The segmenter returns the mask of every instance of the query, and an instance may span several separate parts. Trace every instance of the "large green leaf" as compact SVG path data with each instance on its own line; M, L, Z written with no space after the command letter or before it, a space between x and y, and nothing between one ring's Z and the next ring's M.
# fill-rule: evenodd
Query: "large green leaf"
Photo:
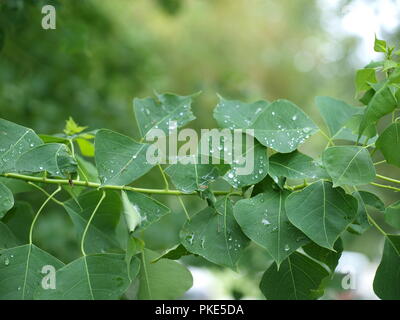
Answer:
M118 242L116 234L116 229L120 219L121 209L121 201L119 195L114 191L110 191L106 196L99 207L91 223L86 236L85 247L85 251L88 253L102 253L106 251L113 250L121 248L121 244ZM70 217L73 222L79 238L79 240L82 236L89 219L92 214L102 195L102 192L94 190L80 195L76 200L72 199L65 202L65 208Z
M171 180L177 189L181 191L186 193L190 193L196 191L202 191L208 188L209 184L220 176L220 171L217 165L196 163L192 164L183 164L179 162L179 163L171 165L165 169L165 173L171 178Z
M269 104L269 102L263 100L252 103L246 103L236 100L227 100L220 96L219 98L220 100L218 104L214 110L214 117L217 121L219 127L223 128L236 129L243 129L251 127L257 118L261 113Z
M95 159L100 179L103 185L109 184L120 185L127 185L147 173L154 165L149 163L146 159L146 155L149 145L139 143L128 137L110 130L102 129L97 132L95 139Z
M125 260L125 256L121 254L96 254L84 256L72 262L60 269L56 273L56 288L52 290L46 290L40 287L35 291L34 298L44 300L114 300L119 299L128 288L131 283L131 279L137 276L140 266L140 261L136 258L132 258L129 271Z
M185 223L180 233L181 242L189 252L199 255L216 264L229 267L235 270L238 261L249 241L243 233L234 218L233 213L233 207L231 201L227 196L218 200L216 204L216 209L209 207L199 212Z
M400 235L388 235L386 238L381 262L376 272L373 284L374 290L378 297L385 300L399 300L400 298Z
M358 204L356 199L350 195L346 195L342 188L333 188L331 182L319 181L310 185L301 191L292 193L286 200L286 212L290 222L303 232L307 236L318 245L333 250L334 243L353 221L357 214Z
M329 276L329 272L318 263L302 254L295 252L284 261L278 270L277 265L273 264L264 274L260 284L260 288L265 297L270 300L304 300L315 299L323 295L323 290L322 286L323 280Z
M4 184L0 182L0 219L2 219L5 215L14 205L14 198L12 193Z
M322 158L324 166L331 177L334 184L334 186L349 185L353 186L367 184L375 179L376 172L370 155L367 149L359 146L335 146L326 149L323 154Z
M0 172L10 172L15 171L15 162L19 157L20 155L34 147L43 144L42 140L35 134L33 130L16 124L0 118Z
M381 88L377 90L375 94L370 101L366 109L362 120L360 124L359 132L359 136L361 136L369 125L376 123L377 121L385 115L391 113L397 106L397 102L395 97L391 89L388 85L384 84Z
M16 238L7 225L0 221L0 249L5 249L15 247L18 245L18 242Z
M343 251L343 243L340 237L334 245L335 251L329 250L325 248L319 246L315 243L311 242L303 247L304 252L311 257L326 265L329 269L332 275L334 273L337 266L340 258Z
M192 97L195 95L185 96L179 96L171 94L157 94L158 101L152 98L147 98L141 99L135 98L133 106L135 115L141 136L145 137L148 132L153 129L158 129L163 131L167 135L169 134L169 130L175 129L181 127L195 119L191 109ZM171 128L170 125L171 125L170 121L176 121L176 127Z
M1 221L6 225L15 236L17 238L18 244L27 244L29 241L29 231L31 224L33 220L34 213L30 204L26 202L17 201L14 206Z
M277 151L283 153L288 153L293 151L319 129L317 127L314 123L301 109L291 102L286 100L277 100L266 107L257 118L251 128L253 128L255 136L260 143Z
M328 176L322 165L312 158L297 151L292 152L287 154L277 153L270 157L270 175L278 177L285 177L290 179L325 178Z
M358 130L362 115L365 107L354 107L341 100L336 99L329 97L321 96L315 98L315 102L322 117L328 128L328 133L332 140L342 140L357 141L358 135ZM355 127L355 133L353 133L353 127ZM376 135L376 130L375 132L372 136Z
M170 213L170 209L161 203L154 199L150 197L140 193L130 191L126 191L127 196L129 200L135 207L137 211L140 215L140 223L135 230L139 231L144 230L149 226L157 221L167 214Z
M252 240L259 245L265 248L274 259L278 265L292 253L305 244L310 240L299 230L290 223L286 215L285 208L285 200L289 193L286 191L278 191L270 190L265 193L261 193L250 199L239 200L234 207L234 215L243 232Z
M384 211L384 203L374 194L364 191L357 191L352 194L358 201L358 212L355 220L353 224L351 225L350 230L356 233L361 234L365 232L371 226L369 222L368 217L369 211L373 208L382 212Z
M400 201L397 201L386 208L385 213L385 221L392 226L396 228L400 229Z
M57 270L63 266L63 263L58 260L54 257L32 244L25 245L8 249L0 250L0 299L15 300L13 299L24 300L28 300L33 298L34 291L41 283L44 276L41 272L43 267L49 265L53 267Z
M175 261L164 259L162 259L154 263L153 262L160 255L152 250L144 249L141 254L141 269L139 277L139 287L138 298L142 300L146 300L150 299L155 300L171 300L181 298L187 290L188 290L192 287L193 283L192 275L186 267Z
M51 143L37 146L30 150L22 154L16 162L15 167L16 171L21 172L35 173L46 172L53 176L63 177L67 177L72 173L76 172L77 165L75 160L72 158L66 145L55 143Z
M392 164L400 168L400 122L397 122L392 124L384 130L376 142L376 147L380 149L386 159L387 163Z
M372 68L365 68L357 71L356 76L356 89L357 93L362 91L369 90L371 87L370 83L377 83L376 74L376 70Z
M255 184L263 180L268 173L269 169L269 164L267 152L267 149L256 141L255 140L254 148L249 148L241 155L246 159L252 152L251 156L254 157L254 166L252 171L248 174L238 174L240 169L243 169L249 163L237 164L236 165L235 160L231 165L231 169L224 174L224 179L234 187L239 188Z

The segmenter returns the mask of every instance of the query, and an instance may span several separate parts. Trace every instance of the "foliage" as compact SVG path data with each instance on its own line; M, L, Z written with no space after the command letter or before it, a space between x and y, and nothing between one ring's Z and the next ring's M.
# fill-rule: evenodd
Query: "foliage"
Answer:
M357 89L363 92L361 100L366 107L354 107L333 98L322 97L315 99L329 131L320 128L297 106L288 100L260 101L250 104L221 98L213 114L222 129L254 129L256 160L263 164L240 181L239 176L233 179L236 164L172 164L166 168L158 166L165 183L164 189L150 189L132 186L137 179L147 174L155 165L146 162L146 150L152 146L142 139L151 128L158 128L169 135L168 120L175 120L179 129L195 118L191 109L192 96L179 96L171 94L157 94L157 98L135 99L133 106L141 135L140 141L107 129L88 131L69 118L63 133L54 136L38 135L32 130L0 118L0 173L4 178L0 184L0 291L0 299L118 299L131 297L141 299L178 299L192 286L192 277L186 266L174 260L190 255L199 256L214 264L238 270L238 262L252 242L258 245L272 257L274 263L266 269L260 283L260 290L267 299L314 299L320 297L331 278L344 248L341 239L346 232L362 234L373 225L385 237L382 260L374 280L375 293L382 299L400 299L399 265L400 261L399 235L389 234L378 225L370 211L371 206L384 213L388 223L399 229L399 204L395 203L385 208L378 196L357 188L367 184L399 192L399 187L374 183L376 177L400 185L398 180L377 174L372 157L380 151L388 162L398 167L398 139L400 84L400 67L394 56L394 49L377 38L374 50L385 53L384 61L368 65L365 71L356 73ZM66 264L38 247L33 236L37 220L51 201L64 208L74 226L80 245L80 257ZM153 252L142 238L142 232L172 212L167 206L155 199L153 195L167 195L182 202L181 197L198 197L203 200L203 208L194 214L187 213L186 220L179 234L180 243L164 254ZM17 182L25 185L24 191L44 193L46 199L33 216L27 219L18 208L25 206L24 212L30 212L29 205L18 201ZM328 140L319 160L302 153L297 149L316 133L320 133ZM41 268L52 265L56 271L57 286L54 290L42 287ZM391 114L392 124L379 136L375 127L378 121L387 114ZM92 145L94 136L94 154L85 151L78 141L83 140ZM223 181L221 190L215 190L216 180ZM177 190L169 189L168 175ZM18 229L14 219L19 219Z

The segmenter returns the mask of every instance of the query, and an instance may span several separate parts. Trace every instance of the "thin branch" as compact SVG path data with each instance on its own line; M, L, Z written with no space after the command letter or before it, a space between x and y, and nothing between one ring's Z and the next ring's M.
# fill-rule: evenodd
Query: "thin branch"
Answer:
M152 194L174 195L178 195L182 196L187 195L196 195L196 192L186 193L176 190L152 189L140 188L128 186L108 185L102 185L98 183L84 181L72 180L72 184L75 186L81 186L91 188L102 189L123 190L134 191L139 193ZM4 173L0 175L0 176L27 181L43 183L49 184L64 185L70 185L70 181L65 179L54 179L42 177L36 177L14 173ZM229 191L212 191L216 195L226 195L232 192ZM241 196L242 192L238 191L232 194L236 195Z

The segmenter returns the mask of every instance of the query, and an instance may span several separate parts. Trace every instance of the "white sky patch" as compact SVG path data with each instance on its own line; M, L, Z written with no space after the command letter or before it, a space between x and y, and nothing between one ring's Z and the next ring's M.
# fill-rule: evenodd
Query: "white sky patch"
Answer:
M377 1L365 0L355 0L341 10L338 15L337 10L342 0L319 0L319 5L322 10L322 21L324 29L331 34L333 41L337 40L347 35L356 36L360 38L360 44L355 54L355 60L357 64L362 63L358 67L382 56L373 52L374 34L384 39L384 34L393 32L400 24L400 0L381 0ZM393 45L400 45L398 43Z

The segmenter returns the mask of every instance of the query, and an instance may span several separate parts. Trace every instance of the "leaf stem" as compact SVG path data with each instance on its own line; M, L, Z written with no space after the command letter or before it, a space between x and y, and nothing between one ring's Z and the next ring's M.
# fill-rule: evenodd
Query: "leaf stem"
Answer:
M81 186L91 188L102 189L121 190L125 190L148 194L178 195L182 196L187 195L197 195L197 192L186 193L176 190L152 189L140 188L128 186L108 185L102 185L98 183L84 181L72 180L72 184L76 186ZM0 176L27 181L45 183L49 184L66 185L70 184L69 180L63 179L55 179L31 176L14 173L4 173L0 175ZM213 193L216 195L226 195L232 192L228 191L214 191ZM242 192L238 191L233 194L236 195L241 196Z
M189 214L183 201L181 197L179 196L178 195L178 199L183 209L188 220L190 220L191 219Z
M381 164L386 163L386 160L381 160L383 161L379 161L375 163L372 164L375 166Z
M93 211L90 217L82 235L81 244L81 251L84 257L86 254L84 248L84 244L87 233L90 225L95 215L95 214L106 196L106 193L103 189L102 195L99 201Z
M33 230L37 220L40 214L48 202L60 191L61 191L61 186L58 186L58 187L53 193L49 195L45 201L43 203L37 212L31 224L29 234L29 244L32 244L33 242Z
M400 192L400 188L397 188L392 186L384 185L372 182L370 184L375 186L378 187L387 189L395 191Z
M377 174L376 173L376 177L381 179L384 180L394 183L400 184L400 181L389 177L384 176Z
M163 178L165 185L165 190L167 190L168 192L169 188L169 184L166 176L163 169L159 163L158 165L159 169Z
M38 189L42 192L47 196L50 197L50 195L46 190L32 182L28 182L28 184L33 186L34 187ZM54 197L53 197L50 199L59 205L62 206L64 206L64 203L58 200Z

